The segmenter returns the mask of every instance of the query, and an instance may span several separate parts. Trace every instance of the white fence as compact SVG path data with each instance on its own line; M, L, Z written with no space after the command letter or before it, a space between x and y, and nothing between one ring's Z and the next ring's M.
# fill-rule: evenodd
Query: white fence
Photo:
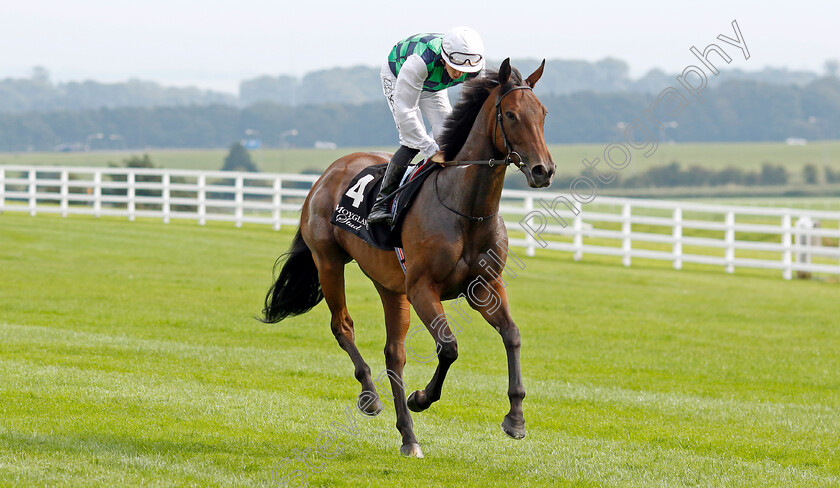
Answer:
M584 206L557 204L551 209L552 202L560 193L505 190L501 210L511 234L511 246L524 247L530 256L539 248L572 253L575 261L587 254L617 256L629 267L634 258L670 261L675 269L682 269L684 262L720 266L731 274L737 267L781 270L784 278L792 279L794 272L840 274L840 212L604 197ZM160 218L166 223L172 218L194 219L202 225L209 220L233 221L238 226L247 223L271 224L277 230L283 225L298 225L301 204L318 175L241 173L231 172L121 168L92 168L0 165L0 211L53 212L63 215L78 214ZM795 224L819 221L820 227Z
M565 196L561 194L525 191L505 191L502 197L524 201L524 209L502 205L502 213L522 214L524 219L512 224L506 221L509 230L526 230L525 239L513 238L510 245L525 247L529 256L538 248L571 252L576 260L582 259L584 254L619 256L625 266L630 266L633 258L671 261L674 269L682 269L684 262L721 266L731 274L737 267L781 270L785 279L791 279L794 272L840 274L840 212L706 204L701 203L605 197L597 197L594 202L583 207L556 205L560 223L550 213L552 199ZM822 227L806 227L794 225L794 220L805 222L818 220ZM567 241L546 239L547 235L568 237Z
M278 231L282 225L298 225L299 219L287 214L299 212L302 202L318 175L281 174L129 168L84 168L76 167L12 166L0 166L0 211L27 211L33 216L40 212L60 213L64 217L70 214L91 214L95 216L125 216L132 221L137 217L161 217L166 224L172 218L194 219L203 226L208 220L234 221L238 228L244 223L272 224Z

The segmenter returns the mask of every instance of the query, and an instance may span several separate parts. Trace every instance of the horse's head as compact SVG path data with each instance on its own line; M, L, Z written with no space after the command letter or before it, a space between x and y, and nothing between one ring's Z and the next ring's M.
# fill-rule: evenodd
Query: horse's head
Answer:
M542 75L545 63L544 59L537 70L525 79L521 86L511 81L511 65L508 57L501 65L498 74L499 85L495 95L496 115L493 119L494 144L497 151L513 159L514 164L521 161L520 169L526 176L529 186L535 188L542 188L550 185L555 171L555 165L544 140L544 124L547 111L532 90Z

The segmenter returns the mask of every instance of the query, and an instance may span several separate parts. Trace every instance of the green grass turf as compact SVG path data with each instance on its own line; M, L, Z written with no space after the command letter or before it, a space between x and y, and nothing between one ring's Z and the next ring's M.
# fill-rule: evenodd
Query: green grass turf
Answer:
M649 157L644 157L642 151L634 150L631 163L622 173L628 174L677 161L685 167L696 164L712 169L734 166L746 170L758 170L764 162L784 165L791 173L799 173L803 164L814 163L821 167L825 164L833 165L837 170L840 162L840 141L814 141L804 146L790 146L780 142L756 143L709 143L663 144ZM295 149L263 149L252 151L252 157L263 172L298 172L308 169L321 171L338 158L355 151L384 150L393 151L395 147L379 148L340 148L333 150ZM145 151L112 152L98 151L87 153L0 153L0 164L26 164L92 166L103 166L111 162L118 163L129 156L141 154ZM169 168L217 170L221 168L227 149L199 150L160 150L152 149L147 151L155 164ZM602 171L608 171L603 154L606 144L549 145L550 150L557 165L557 174L562 175L577 175L584 169L580 162L584 157L592 161L597 157L603 161L599 167Z
M505 356L499 335L475 316L459 335L460 358L452 367L441 401L413 419L426 459L401 459L392 405L373 420L354 413L357 435L338 430L359 390L348 356L334 343L324 303L305 315L269 327L253 320L269 282L271 264L289 243L293 229L272 232L267 226L197 225L193 222L136 221L3 213L0 220L0 486L272 486L272 468L294 451L313 447L320 433L332 428L344 450L332 459L315 458L319 473L294 465L308 473L309 486L515 486L638 487L725 486L836 487L840 482L840 376L837 284L782 280L777 273L746 271L727 276L721 269L691 266L682 271L668 270L669 264L634 260L633 268L620 267L618 259L590 257L575 264L569 254L537 253L526 265L509 284L512 312L523 334L522 365L526 389L525 409L528 437L518 442L503 435L498 426L507 410ZM382 312L375 290L354 264L348 265L348 298L360 350L375 373L384 369ZM408 361L405 381L415 389L430 379L434 365Z

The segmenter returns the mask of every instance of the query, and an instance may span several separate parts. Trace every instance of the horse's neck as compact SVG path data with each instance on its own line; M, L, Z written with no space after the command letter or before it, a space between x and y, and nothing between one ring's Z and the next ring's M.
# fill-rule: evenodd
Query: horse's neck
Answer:
M485 165L473 165L462 168L458 168L448 172L449 179L447 187L447 203L452 205L461 212L476 217L490 215L498 210L505 175L506 165L500 164L492 167ZM494 158L499 159L493 148L492 136L487 133L488 121L486 111L483 111L476 120L472 131L455 159L459 161L486 161Z

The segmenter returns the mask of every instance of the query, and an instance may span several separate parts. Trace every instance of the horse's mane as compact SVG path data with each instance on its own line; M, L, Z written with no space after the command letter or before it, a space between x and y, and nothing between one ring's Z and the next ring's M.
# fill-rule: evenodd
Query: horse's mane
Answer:
M439 139L440 145L444 152L446 161L454 160L466 141L477 117L490 92L499 85L498 76L498 71L491 69L486 69L483 75L465 82L461 91L460 99L447 119ZM516 68L511 68L511 75L507 84L503 87L502 93L511 87L523 84L521 75Z

